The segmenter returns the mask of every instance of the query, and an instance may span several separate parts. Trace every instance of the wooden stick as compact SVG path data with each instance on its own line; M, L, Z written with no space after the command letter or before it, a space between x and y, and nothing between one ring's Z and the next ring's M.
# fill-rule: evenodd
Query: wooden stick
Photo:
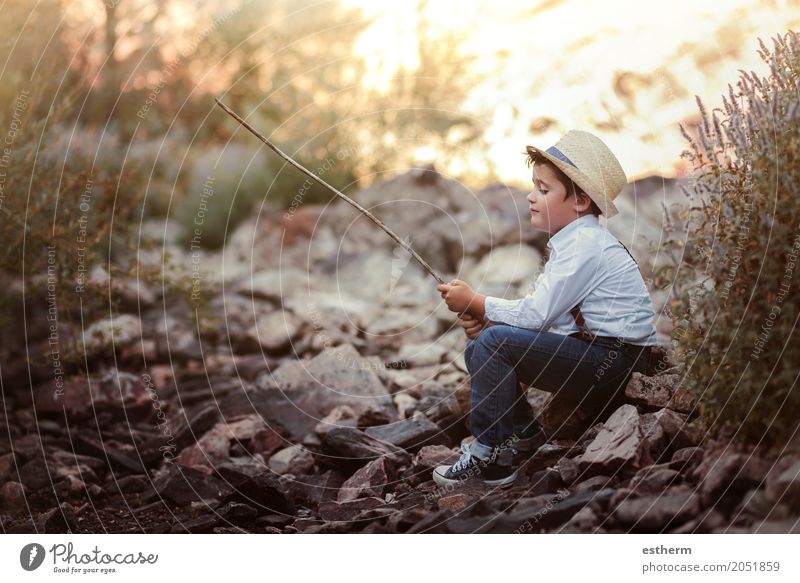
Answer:
M215 102L226 112L281 157L296 168L316 181L332 193L343 199L367 217L383 230L398 244L411 254L414 259L432 276L440 283L445 283L443 279L436 274L428 263L412 249L410 245L403 241L380 220L366 209L349 197L333 187L284 153L243 119L224 104L219 99L215 98Z

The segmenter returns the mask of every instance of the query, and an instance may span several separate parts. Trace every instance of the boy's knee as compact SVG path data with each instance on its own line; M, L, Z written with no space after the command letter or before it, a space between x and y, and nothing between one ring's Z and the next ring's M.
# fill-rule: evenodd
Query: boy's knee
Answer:
M506 325L494 325L482 330L477 338L476 337L475 343L490 348L497 348L502 341L504 336L511 327Z

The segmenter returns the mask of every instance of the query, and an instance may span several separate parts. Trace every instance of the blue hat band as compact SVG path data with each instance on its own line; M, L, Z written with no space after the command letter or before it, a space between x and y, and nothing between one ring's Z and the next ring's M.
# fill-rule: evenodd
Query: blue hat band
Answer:
M546 151L547 153L564 162L567 163L577 169L577 167L570 159L554 146L550 146Z

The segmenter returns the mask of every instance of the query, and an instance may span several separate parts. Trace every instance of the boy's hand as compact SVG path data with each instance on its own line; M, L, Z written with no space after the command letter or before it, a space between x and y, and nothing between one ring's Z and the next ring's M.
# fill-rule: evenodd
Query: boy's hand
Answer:
M459 317L459 324L464 328L467 338L474 340L479 335L482 330L491 325L490 322L483 320L479 320L470 315L466 314Z
M455 279L447 284L438 284L437 289L441 294L450 310L461 315L465 314L469 314L476 318L483 319L484 315L484 296L473 291L469 285L460 280Z

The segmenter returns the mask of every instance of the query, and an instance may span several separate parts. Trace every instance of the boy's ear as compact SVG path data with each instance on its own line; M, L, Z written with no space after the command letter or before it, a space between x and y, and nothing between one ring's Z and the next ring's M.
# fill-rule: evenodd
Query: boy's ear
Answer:
M580 190L576 192L576 209L579 213L589 209L592 203L592 199L584 192Z

